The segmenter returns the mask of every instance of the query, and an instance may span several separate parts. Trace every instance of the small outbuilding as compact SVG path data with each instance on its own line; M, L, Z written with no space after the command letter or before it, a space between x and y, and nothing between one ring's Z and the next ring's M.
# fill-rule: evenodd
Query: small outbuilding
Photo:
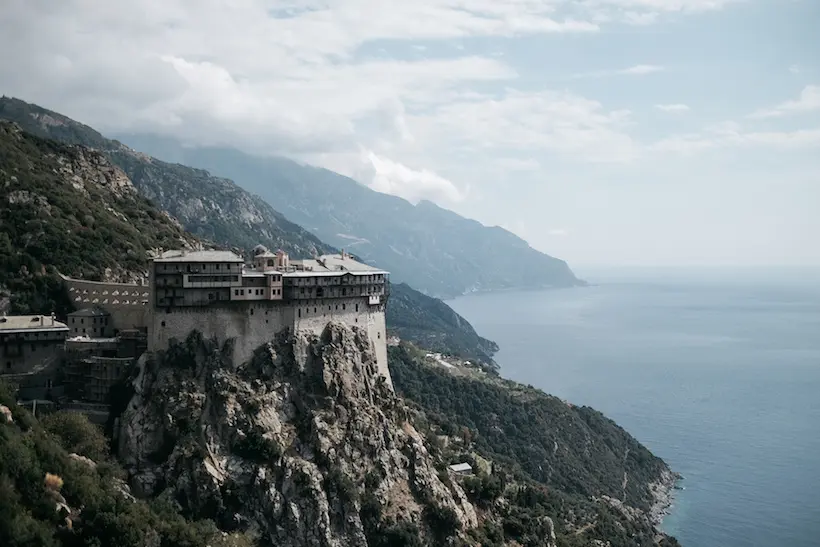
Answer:
M449 466L449 469L454 473L458 475L472 475L473 471L472 466L468 463L464 462L462 463L454 464Z

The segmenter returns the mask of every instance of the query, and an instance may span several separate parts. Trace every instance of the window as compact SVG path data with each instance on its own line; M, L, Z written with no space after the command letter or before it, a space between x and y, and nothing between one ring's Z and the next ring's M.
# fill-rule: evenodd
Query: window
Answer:
M254 308L250 308L250 315L254 315Z
M166 322L164 321L162 321L161 324L162 327L165 327L166 326Z
M301 309L300 307L297 311L298 317L301 317Z
M317 313L317 309L318 308L314 307L314 313Z
M359 310L359 306L357 303L355 306L355 311L358 312Z
M72 317L71 322L73 324L75 323L75 319L76 318Z
M215 267L216 270L219 270L220 268L220 264L216 264Z
M9 360L6 364L6 369L10 369L12 368L12 364Z
M234 292L235 296L238 296L239 294L239 290L237 289L236 288Z
M81 324L84 324L84 320L85 319L81 318Z
M209 300L214 300L214 293L208 293L208 296Z
M342 305L342 309L345 310L346 308L346 304L343 303Z

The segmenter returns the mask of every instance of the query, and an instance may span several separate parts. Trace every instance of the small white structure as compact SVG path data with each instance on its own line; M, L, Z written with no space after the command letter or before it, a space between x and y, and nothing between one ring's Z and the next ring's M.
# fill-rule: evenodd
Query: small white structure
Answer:
M460 475L473 475L473 469L469 463L463 462L464 463L454 464L449 466L449 469L454 473Z

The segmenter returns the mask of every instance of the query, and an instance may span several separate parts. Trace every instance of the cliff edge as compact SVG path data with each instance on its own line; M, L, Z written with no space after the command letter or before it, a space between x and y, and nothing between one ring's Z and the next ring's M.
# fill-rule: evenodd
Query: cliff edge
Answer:
M214 519L223 530L242 530L278 546L303 546L388 545L398 537L415 536L435 545L477 525L476 512L457 483L442 477L423 440L410 421L410 411L385 384L378 371L366 332L331 322L321 336L283 331L244 364L231 363L229 342L222 346L195 333L166 351L144 358L133 384L135 392L121 418L119 453L131 476L135 493L143 496L170 495L179 502L185 514Z

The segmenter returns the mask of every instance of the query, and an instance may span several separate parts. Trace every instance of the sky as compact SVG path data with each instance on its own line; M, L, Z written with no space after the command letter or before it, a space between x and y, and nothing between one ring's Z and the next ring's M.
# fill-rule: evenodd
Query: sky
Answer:
M228 145L253 153L282 155L344 173L373 188L416 202L423 198L489 225L501 225L526 239L533 247L578 265L745 266L820 266L820 0L195 0L3 0L0 27L0 92L51 108L109 134L150 132L170 136L192 145Z

